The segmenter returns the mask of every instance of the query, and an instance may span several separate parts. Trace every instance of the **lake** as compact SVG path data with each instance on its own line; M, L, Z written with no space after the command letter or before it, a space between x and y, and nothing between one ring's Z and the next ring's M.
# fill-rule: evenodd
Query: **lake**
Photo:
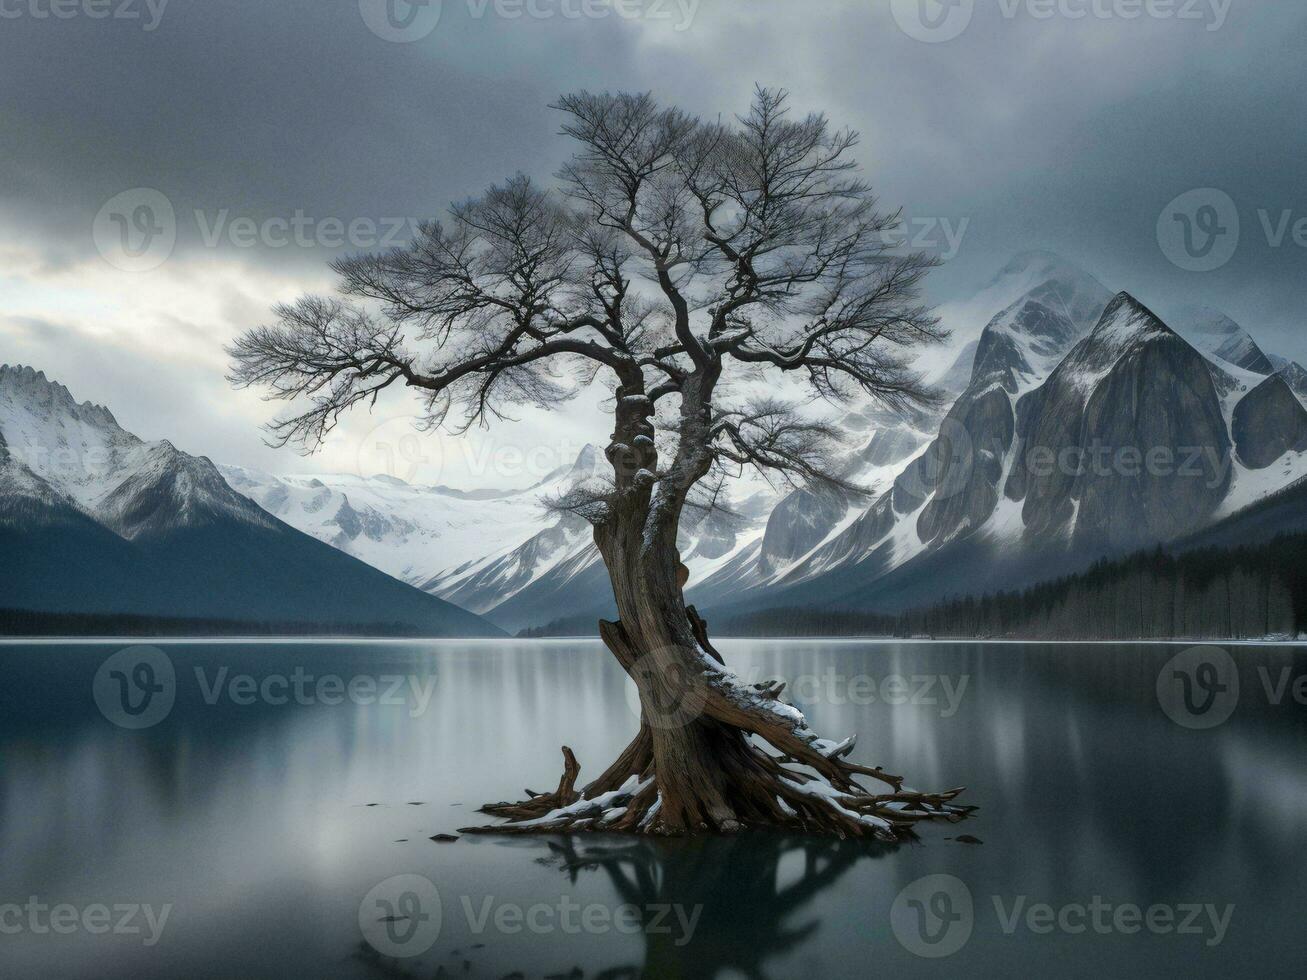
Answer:
M599 773L632 736L637 720L622 672L596 641L487 641L39 643L0 645L0 975L31 978L372 977L804 977L987 975L1263 977L1296 973L1307 888L1307 651L1286 647L991 644L731 640L719 643L729 665L750 681L779 676L823 736L860 735L855 758L901 773L922 790L964 785L980 812L964 824L923 827L920 842L898 847L761 835L694 842L605 837L429 839L480 822L477 805L557 786L563 743L576 750L583 782Z

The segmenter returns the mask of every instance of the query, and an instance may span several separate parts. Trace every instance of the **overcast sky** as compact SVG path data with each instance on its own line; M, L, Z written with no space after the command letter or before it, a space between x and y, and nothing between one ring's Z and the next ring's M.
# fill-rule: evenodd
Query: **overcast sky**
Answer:
M555 420L528 413L519 427L456 444L430 436L403 442L411 407L402 397L351 419L313 459L264 448L259 427L274 408L225 384L223 346L280 302L331 284L324 268L342 238L365 247L520 169L546 182L569 152L548 102L573 88L651 90L664 100L711 117L744 110L755 82L789 88L796 110L817 109L864 134L858 157L886 203L903 206L920 241L949 260L930 286L941 303L975 289L1020 249L1050 247L1159 309L1187 300L1220 306L1272 350L1307 360L1307 223L1307 181L1307 3L1263 0L666 0L433 0L425 6L374 0L0 0L0 362L34 364L81 397L109 405L127 429L215 459L278 471L378 470L457 485L520 485L607 430L586 399ZM123 234L144 250L135 257L113 247ZM411 465L381 465L376 454L395 451ZM523 463L512 450L548 446Z

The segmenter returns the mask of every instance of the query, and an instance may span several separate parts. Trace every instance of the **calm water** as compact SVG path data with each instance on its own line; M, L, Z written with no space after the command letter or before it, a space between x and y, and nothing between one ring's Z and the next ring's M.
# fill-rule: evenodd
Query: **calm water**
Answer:
M726 641L722 652L745 678L784 677L818 729L831 736L860 732L858 757L907 774L912 785L941 789L965 783L982 812L964 826L927 827L919 844L899 848L767 837L686 843L603 838L428 840L478 820L475 806L557 784L561 743L575 748L587 779L607 764L635 730L621 672L595 642L483 642L306 644L172 643L119 655L126 643L0 646L0 975L19 977L625 977L638 976L822 978L951 974L1275 976L1297 971L1307 888L1307 709L1294 700L1294 679L1307 674L1307 653L1281 648L1233 648L1238 682L1186 661L1200 714L1160 707L1156 679L1181 647L988 645ZM124 713L119 684L137 687ZM949 840L965 832L983 845Z

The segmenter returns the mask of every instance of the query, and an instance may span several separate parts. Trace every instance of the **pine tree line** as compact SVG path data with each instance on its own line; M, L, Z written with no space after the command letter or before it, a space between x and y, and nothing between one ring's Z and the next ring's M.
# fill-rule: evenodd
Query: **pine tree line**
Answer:
M845 611L776 609L739 616L722 623L726 634L741 636L818 636L851 635L911 637L1086 639L1251 639L1272 636L1297 636L1307 630L1307 534L1284 535L1264 544L1236 549L1211 548L1174 554L1161 548L1113 560L1100 560L1084 572L1025 589L979 597L958 598L896 616Z

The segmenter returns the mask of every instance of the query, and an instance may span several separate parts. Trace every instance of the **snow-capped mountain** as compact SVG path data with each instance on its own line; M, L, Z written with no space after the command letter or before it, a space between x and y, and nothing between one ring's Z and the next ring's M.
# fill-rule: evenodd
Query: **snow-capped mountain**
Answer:
M358 476L350 475L277 476L245 468L221 465L220 470L231 486L289 524L396 577L414 584L429 582L435 575L485 558L498 542L515 546L560 522L548 511L547 502L580 483L600 476L607 463L595 446L585 446L571 467L562 467L526 490L467 493L441 486L414 485L389 475Z
M30 367L0 365L0 540L6 560L0 570L0 607L29 610L122 613L324 624L404 623L438 635L489 635L496 631L473 615L397 581L298 532L232 489L208 459L184 454L167 441L147 443L121 427L107 407L77 402L68 390Z
M1091 327L1111 296L1111 291L1091 275L1055 253L1044 250L1029 250L1017 254L986 283L971 296L943 304L937 312L943 326L952 332L952 342L943 349L945 370L929 368L932 358L929 352L923 352L926 380L953 394L961 393L971 381L977 351L985 328L1004 312L1031 300L1063 316L1083 334ZM1039 351L1032 351L1035 359L1039 359Z
M974 350L968 384L943 418L898 419L871 412L868 424L875 432L868 447L878 467L851 474L872 490L871 503L818 501L807 491L790 496L773 514L768 531L777 523L804 522L803 548L760 556L753 569L737 568L693 587L702 602L720 603L749 591L782 589L849 564L860 564L873 552L883 561L888 549L881 546L895 520L895 510L925 508L917 549L962 534L977 521L970 509L984 509L986 496L996 502L1001 470L994 468L1010 445L1017 399L1044 377L1094 324L1112 296L1099 281L1048 252L1028 252L1016 257L964 308L972 313L993 310L978 338L966 348ZM961 479L961 468L949 464L963 443L986 463L967 470L968 494L949 483ZM905 536L894 550L903 561L913 546ZM948 488L927 504L926 493L939 481Z
M1269 357L1245 329L1223 312L1209 307L1185 307L1171 319L1171 324L1180 335L1213 360L1264 376L1274 373L1276 369Z
M688 599L710 609L819 604L885 608L1027 582L1082 566L1103 555L1178 537L1235 512L1307 473L1307 414L1299 400L1307 391L1307 369L1265 353L1247 331L1217 310L1189 309L1175 315L1176 330L1128 294L1116 295L1086 271L1047 251L1018 254L973 296L939 311L955 338L926 374L950 398L946 410L897 414L874 407L848 413L839 423L848 447L840 472L867 494L747 486L729 512L687 514L679 546L690 575ZM443 488L411 486L386 477L277 477L224 467L227 481L272 513L316 537L511 630L577 614L607 615L612 598L587 525L549 512L542 501L604 471L602 454L588 446L575 463L527 490L470 496ZM1126 454L1107 468L1057 466L1059 454L1092 460L1105 449ZM1170 463L1135 473L1134 449Z
M1307 414L1281 375L1265 376L1204 355L1127 293L1112 299L1093 328L1044 377L1024 345L1010 345L1006 328L989 345L1003 356L991 362L978 352L972 383L950 410L935 441L853 525L759 592L713 597L712 601L743 606L812 604L888 609L1027 582L1084 566L1098 557L1180 537L1239 510L1307 474ZM1026 322L1042 323L1043 313L1032 307ZM1011 316L1007 311L996 320L1001 329ZM1043 334L1068 336L1056 328Z
M554 512L547 505L573 488L611 472L599 449L586 445L571 466L561 467L528 489L472 494L444 487L414 485L387 475L364 477L349 475L277 476L239 467L223 466L220 470L231 486L289 524L415 586L515 630L577 607L605 611L611 600L608 584L588 524L576 517ZM682 527L681 557L695 577L704 577L732 553L760 536L775 496L756 490L752 498L729 510L687 514Z

